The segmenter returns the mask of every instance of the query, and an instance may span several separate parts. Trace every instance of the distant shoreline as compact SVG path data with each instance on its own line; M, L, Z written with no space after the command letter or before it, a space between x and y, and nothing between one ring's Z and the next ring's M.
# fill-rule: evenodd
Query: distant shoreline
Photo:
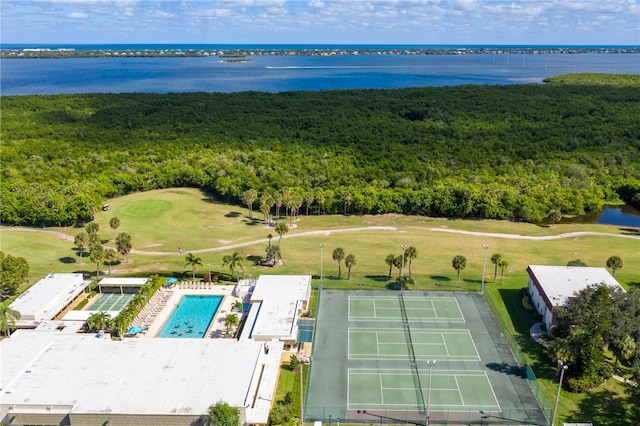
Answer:
M354 45L344 46L261 46L231 46L204 48L195 48L189 45L156 46L152 45L106 45L102 46L92 45L87 46L75 45L67 47L47 46L38 47L25 45L5 45L0 50L0 59L23 59L70 58L173 57L217 57L222 58L260 56L332 56L355 55L439 55L504 54L618 54L628 53L635 54L640 53L640 47L636 46L486 46L465 47L457 46L358 46Z

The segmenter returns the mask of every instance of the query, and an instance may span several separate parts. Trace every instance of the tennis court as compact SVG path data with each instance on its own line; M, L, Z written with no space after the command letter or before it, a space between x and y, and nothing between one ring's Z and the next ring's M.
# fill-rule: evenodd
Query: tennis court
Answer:
M456 298L448 297L437 298L429 297L416 299L409 296L405 298L406 315L410 321L447 322L465 322L464 318ZM402 321L402 313L398 295L388 297L354 296L349 296L349 312L348 317L349 321L378 321L383 320L390 321Z
M540 425L548 423L528 384L524 369L519 366L482 296L476 293L321 290L319 299L304 412L304 422L322 421L326 423L339 420L344 423L425 424L427 412L432 424L480 424L490 417L492 424ZM426 360L436 361L429 369Z
M134 294L105 293L104 293L101 293L92 304L88 306L85 310L94 311L120 311L127 305L134 295Z
M463 329L461 330L417 330L411 331L412 341L415 356L423 359L434 358L441 360L458 360L481 361L469 330ZM349 359L398 359L409 360L413 355L409 352L405 330L399 329L349 328L349 345L348 355Z
M430 395L415 396L427 391L422 389L417 389L412 370L392 370L362 369L357 368L348 370L349 392L348 410L364 409L387 410L406 410L423 411L423 399L429 398L429 406L431 411L467 411L471 410L494 411L500 411L500 407L487 376L485 370L473 371L441 370L432 371ZM420 371L420 383L425 385L429 382L428 371Z

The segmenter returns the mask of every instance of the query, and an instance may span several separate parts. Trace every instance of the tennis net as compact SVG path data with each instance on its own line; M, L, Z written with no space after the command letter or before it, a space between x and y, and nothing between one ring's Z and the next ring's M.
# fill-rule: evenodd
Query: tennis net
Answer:
M425 413L426 411L425 402L416 358L409 323L403 292L400 292L399 297L403 327L407 341L410 365L413 372L414 386L415 384L418 404L420 413Z

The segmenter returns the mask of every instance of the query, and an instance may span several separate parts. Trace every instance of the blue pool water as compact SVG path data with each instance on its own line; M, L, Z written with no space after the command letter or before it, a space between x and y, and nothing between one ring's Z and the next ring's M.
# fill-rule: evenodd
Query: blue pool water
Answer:
M185 295L180 301L169 318L164 325L157 337L178 338L203 338L221 303L223 296Z

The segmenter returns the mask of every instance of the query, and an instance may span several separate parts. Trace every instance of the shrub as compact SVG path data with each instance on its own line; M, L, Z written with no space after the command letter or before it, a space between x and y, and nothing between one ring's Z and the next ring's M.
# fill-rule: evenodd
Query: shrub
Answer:
M295 371L298 368L300 364L300 360L299 360L297 355L295 354L290 355L289 368L291 371Z
M270 412L268 419L269 425L278 425L283 424L287 422L291 419L292 415L292 411L290 406L281 404L275 404Z

